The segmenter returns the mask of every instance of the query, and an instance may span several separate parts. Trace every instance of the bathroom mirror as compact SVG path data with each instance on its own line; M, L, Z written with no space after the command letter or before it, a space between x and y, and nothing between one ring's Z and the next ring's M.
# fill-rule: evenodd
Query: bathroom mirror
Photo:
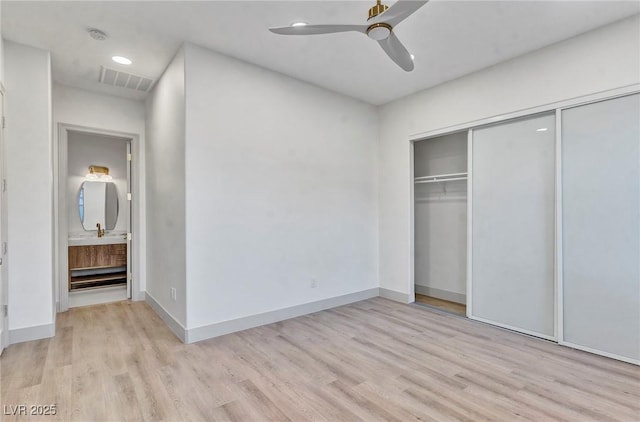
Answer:
M117 186L112 182L90 181L86 181L82 183L78 197L78 204L79 214L84 230L89 231L96 231L98 222L104 230L112 230L115 228L118 216L119 206Z

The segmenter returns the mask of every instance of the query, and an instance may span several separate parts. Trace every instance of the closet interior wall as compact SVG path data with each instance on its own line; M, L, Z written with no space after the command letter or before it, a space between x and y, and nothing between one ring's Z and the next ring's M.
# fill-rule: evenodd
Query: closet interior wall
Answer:
M463 304L466 304L467 216L467 131L456 133L414 142L414 171L415 183L414 192L415 240L415 293Z

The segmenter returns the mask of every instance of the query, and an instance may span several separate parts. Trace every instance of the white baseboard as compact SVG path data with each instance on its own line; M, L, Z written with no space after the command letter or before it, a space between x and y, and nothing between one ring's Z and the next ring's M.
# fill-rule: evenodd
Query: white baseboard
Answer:
M182 325L182 324L175 319L156 299L147 292L145 292L145 300L169 327L174 334L184 343L187 337L186 333L186 329Z
M36 340L53 337L55 334L55 323L50 323L52 324L48 324L37 326L28 327L17 329L9 330L9 337L8 341L9 345L29 341Z
M1 327L0 328L0 355L1 355L3 351L3 350L9 345L5 344L5 338L4 334L5 334ZM1 326L1 322L0 324Z
M466 294L463 294L435 288L415 284L415 293L453 302L466 305Z
M411 302L408 294L384 288L379 288L379 296L388 299L398 302L406 304Z
M146 292L144 291L140 291L138 292L133 292L132 295L131 300L134 301L145 301L146 299Z
M379 288L373 288L357 292L290 307L267 312L236 319L188 329L186 335L186 343L191 343L208 339L231 333L248 329L320 311L364 300L379 296Z

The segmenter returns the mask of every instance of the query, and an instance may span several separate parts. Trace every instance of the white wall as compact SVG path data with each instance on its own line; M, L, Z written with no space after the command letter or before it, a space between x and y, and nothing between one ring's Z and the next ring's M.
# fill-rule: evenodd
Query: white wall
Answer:
M145 184L145 106L143 102L91 92L54 83L53 88L54 149L58 143L58 124L64 124L138 135L138 149L133 151L133 188L138 197L137 204L139 208L133 210L132 224L140 230L139 239L134 239L133 260L139 264L134 270L134 277L140 281L140 291L146 291L146 256L144 252L146 247ZM136 241L140 248L135 248Z
M53 266L52 177L51 88L50 54L46 51L13 43L5 42L5 72L7 128L5 130L7 159L8 204L9 326L10 330L47 325L54 323Z
M0 83L4 84L5 67L4 52L4 41L1 35L2 33L1 27L2 15L2 2L0 2Z
M192 328L357 292L377 287L377 113L374 107L267 70L191 45L186 45L186 181L187 323ZM316 279L317 287L311 288L312 279Z
M147 254L148 272L147 293L185 328L186 324L185 208L185 69L184 54L181 49L157 83L146 102L147 117L146 168L147 194ZM170 288L175 288L177 292L176 301L171 300Z
M83 233L85 230L79 217L78 202L78 197L81 186L85 180L89 165L105 166L109 168L109 173L118 190L119 211L115 228L110 231L127 232L127 223L124 208L127 204L127 163L126 159L127 147L127 139L109 137L77 132L71 132L68 136L68 155L67 166L68 170L67 189L67 227L68 233ZM95 227L91 226L91 230L97 231ZM104 207L102 207L102 214L104 214Z
M407 294L411 291L410 262L410 157L409 140L412 134L425 132L606 90L640 83L640 16L630 18L450 82L396 101L380 108L381 123L379 159L380 265L380 287Z

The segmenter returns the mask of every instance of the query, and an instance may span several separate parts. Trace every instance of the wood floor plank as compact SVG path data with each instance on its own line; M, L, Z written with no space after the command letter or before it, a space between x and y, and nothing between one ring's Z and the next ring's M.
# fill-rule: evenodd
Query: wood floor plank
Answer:
M577 421L605 421L636 422L640 420L640 367L500 329L439 311L376 298L188 345L182 344L146 303L126 301L73 309L58 316L55 338L8 346L0 358L0 406L57 404L57 414L51 417L2 415L2 421L56 420L87 421L376 421Z

